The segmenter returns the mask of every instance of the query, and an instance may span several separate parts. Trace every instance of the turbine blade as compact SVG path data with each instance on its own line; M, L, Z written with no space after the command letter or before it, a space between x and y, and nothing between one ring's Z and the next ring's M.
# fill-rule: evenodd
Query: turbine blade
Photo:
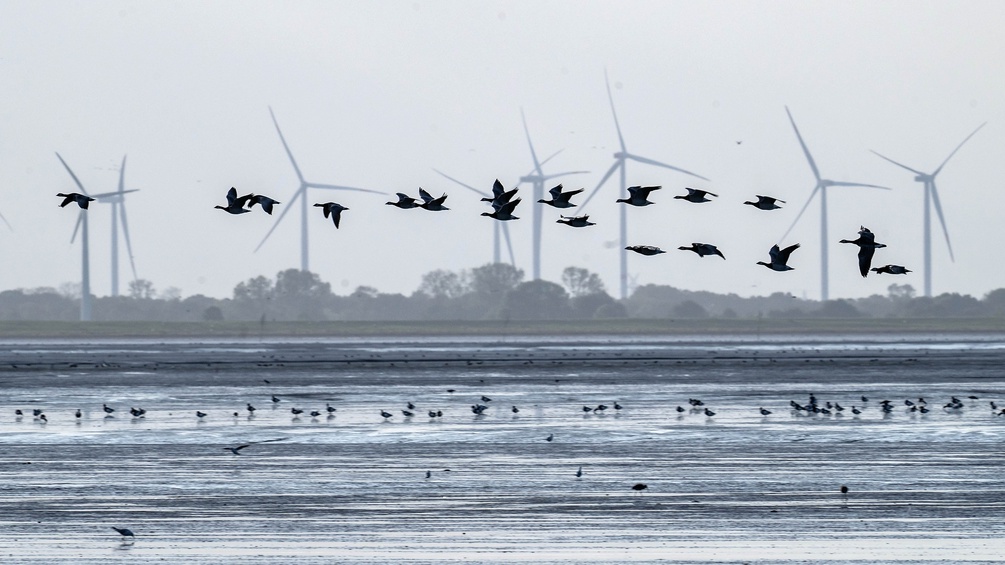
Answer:
M129 233L126 211L124 201L118 206L121 218L124 237L126 243L127 251L134 279L132 280L137 280L138 278L133 255Z
M607 70L605 68L605 81L610 104L618 136L621 149L622 152L626 152L626 147L617 117L610 86Z
M888 187L876 185L861 183L842 181L829 181L828 186L860 187L866 187L882 189L887 190L891 189Z
M340 190L364 192L384 195L385 193L373 190L339 185L335 185L315 183L305 183L305 186L311 188Z
M568 175L577 174L586 174L590 171L568 171L566 172L556 173L542 176L540 180L550 180L550 179Z
M138 191L140 189L129 189L131 190L118 191L89 195L90 196L98 200L105 198L120 197L118 196Z
M80 210L78 214L78 219L75 226L71 239L71 244L73 244L81 225L83 221L83 215L85 212L84 210Z
M0 212L0 220L4 220L3 221L11 231L14 231L12 227L4 216Z
M812 201L821 188L821 185L818 183L796 217L794 221L780 239L780 241L784 241L794 227L797 223Z
M820 174L818 168L807 147L801 135L787 106L785 108L798 139L815 177L818 182L821 180Z
M987 122L985 122L979 126L968 136L964 139L932 174L933 177L937 175L951 158L952 158L959 149L982 128L986 125Z
M126 155L124 155L122 163L120 167L120 173L118 187L118 192L123 194L124 186L124 171L126 163Z
M74 173L63 159L57 151L56 154L58 158L72 178L79 189L80 189L81 193L87 195L87 192L84 188L82 184Z
M905 165L895 161L875 151L870 149L871 152L883 159L895 165L914 173L918 175L923 175L925 174Z
M587 205L593 197L609 178L611 177L618 167L623 166L623 160L619 159L614 162L614 163L608 170L597 185L583 203L580 207L580 213L582 213Z
M523 108L521 108L521 116L523 125L530 150L536 171L539 176L544 174L541 169L541 164L538 160L532 143Z
M944 235L950 255L952 261L955 262L955 260L950 241L948 231L940 201L938 195L937 189L933 178L931 181L931 188L932 200L936 210Z
M484 197L489 197L489 194L462 182L434 168L433 170L445 178L453 182L478 194Z
M547 158L540 162L541 167L542 166L546 164L553 158L562 152L565 149L560 149ZM530 174L529 172L528 175Z
M709 179L698 174L651 159L632 154L627 154L626 157L641 163L648 164L661 167L666 168L687 174L688 175L708 181Z
M295 207L293 205L298 198L306 198L306 185L302 184L300 188L295 193L288 204L289 205L284 206L282 212L276 220L273 225L259 244L255 249L254 252L258 251L271 235L278 225L289 211Z
M515 259L512 245L509 233L508 224L502 221L502 229L504 237L507 247L510 258L511 265L515 266Z
M304 178L282 133L277 120L270 105L269 111L282 143L285 150L301 183L305 183Z

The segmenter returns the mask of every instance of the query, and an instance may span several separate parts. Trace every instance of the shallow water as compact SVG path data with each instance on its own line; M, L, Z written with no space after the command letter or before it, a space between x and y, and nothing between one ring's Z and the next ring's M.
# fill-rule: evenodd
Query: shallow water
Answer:
M989 401L1005 405L1005 342L992 336L963 339L837 337L768 340L548 339L259 341L104 341L74 345L41 340L7 344L0 356L0 557L3 563L113 562L241 563L336 562L372 563L657 562L697 563L780 562L877 563L998 562L1005 547L1005 416L994 416ZM842 415L809 415L789 409L790 399L805 404L809 393L847 408ZM929 414L910 413L903 400L928 399ZM716 413L712 418L690 408L688 398L699 398ZM131 528L137 538L124 544L110 526ZM469 410L484 394L492 399L482 417ZM332 417L308 417L328 403L338 409ZM953 394L965 401L961 411L942 408ZM44 408L48 424L32 418L31 408ZM148 410L142 419L128 416L130 405ZM877 405L886 397L896 409L884 415ZM417 406L411 419L400 413L409 400ZM250 443L237 457L223 448ZM602 412L582 412L601 403L611 407ZM629 488L640 481L649 487L640 493ZM117 410L106 418L103 402ZM291 406L307 411L294 418Z

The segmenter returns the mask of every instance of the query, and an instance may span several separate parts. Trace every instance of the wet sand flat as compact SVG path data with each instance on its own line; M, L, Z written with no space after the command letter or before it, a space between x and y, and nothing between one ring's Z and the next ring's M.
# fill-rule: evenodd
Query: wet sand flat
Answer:
M803 563L891 563L998 562L1005 550L1005 416L996 416L989 403L1005 404L1005 340L991 335L959 338L801 336L688 340L684 338L328 340L177 340L11 341L0 350L0 560L4 563L174 562L179 563L581 563ZM805 404L810 394L846 408L828 415L792 410L790 400ZM110 526L131 528L137 539L123 543ZM921 397L927 401L928 413L909 410ZM878 408L884 398L895 407L889 414ZM129 407L143 407L145 416L130 417ZM943 408L956 395L963 408ZM474 404L488 405L481 416L471 412ZM224 448L247 444L237 456ZM41 408L49 422L32 417Z

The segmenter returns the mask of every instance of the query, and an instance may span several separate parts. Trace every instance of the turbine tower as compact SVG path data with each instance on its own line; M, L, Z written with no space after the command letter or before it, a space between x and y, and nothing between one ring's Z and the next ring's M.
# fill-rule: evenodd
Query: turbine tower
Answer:
M545 181L567 175L587 173L589 171L571 171L546 175L542 171L542 163L538 161L531 139L524 112L521 108L521 116L534 167L531 173L520 178L521 183L527 182L532 184L533 217L532 221L533 235L532 276L533 280L540 280L540 269L542 213L542 206L535 204L544 197L544 185Z
M301 271L309 271L307 214L308 210L307 192L308 188L339 190L364 192L376 194L383 194L380 192L367 189L344 186L310 182L305 179L282 133L271 106L269 108L271 117L284 148L289 158L300 183L298 188L271 228L256 248L256 252L261 248L288 212L292 208L295 201L300 200L301 218Z
M100 202L110 203L112 207L111 259L111 293L113 297L119 295L118 242L118 222L121 217L122 231L125 240L134 280L138 279L130 240L124 199L124 195L129 192L135 192L135 190L124 191L124 171L126 163L126 156L124 155L121 165L117 192L108 197L98 198Z
M889 190L888 187L855 182L837 181L822 178L818 168L801 135L787 106L786 111L790 121L816 180L815 186L806 202L795 219L780 240L784 240L792 230L816 195L820 193L821 211L821 301L829 300L828 275L828 250L826 189L833 186L848 187L865 187Z
M620 151L614 153L615 162L604 175L596 187L584 202L580 209L583 210L592 198L613 174L616 170L620 170L620 184L621 194L627 194L626 171L627 160L631 160L641 163L669 169L708 181L707 178L692 172L645 157L628 152L624 140L617 117L611 92L609 80L605 70L605 79L608 95L620 145ZM623 299L628 297L628 283L627 254L622 251L620 255L620 297ZM620 246L622 250L628 245L627 238L627 205L620 208Z
M946 225L935 182L936 177L946 164L966 142L970 140L987 122L979 126L954 149L938 168L931 173L927 174L895 161L873 150L870 151L885 160L897 166L907 170L915 174L914 180L924 184L924 213L923 217L924 243L923 247L924 259L924 296L928 297L932 296L931 265L931 206L934 205L944 235L951 260L955 261Z
M509 233L508 224L509 223L494 221L493 239L493 262L497 263L501 262L501 250L500 233L505 238L511 265L515 266L515 259ZM445 178L486 198L492 195L460 181L436 169L432 169Z
M91 301L89 267L89 235L87 210L79 209L78 218L71 240L71 244L75 241L78 231L81 231L82 243L82 263L80 321L91 321ZM90 196L98 201L121 201L124 194L137 190L123 190L122 179L123 169L120 169L120 183L118 191L91 195ZM86 190L78 178L58 152L57 157L67 171L82 194L88 195ZM113 229L116 224L113 219ZM113 249L115 249L115 244L113 239ZM129 240L127 235L127 245Z

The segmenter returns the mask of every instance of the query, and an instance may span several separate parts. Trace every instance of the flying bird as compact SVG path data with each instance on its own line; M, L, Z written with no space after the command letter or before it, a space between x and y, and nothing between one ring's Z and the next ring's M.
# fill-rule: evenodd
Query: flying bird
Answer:
M226 196L228 204L226 207L217 205L213 208L217 209L221 209L231 214L242 214L252 211L248 208L244 206L254 197L253 193L238 197L238 195L235 187L231 187Z
M437 198L434 198L426 191L420 187L419 192L420 196L423 201L419 206L425 210L434 211L441 211L448 210L450 209L442 205L447 197L446 193Z
M519 197L515 200L509 201L495 209L492 213L484 212L480 214L483 216L487 216L495 219L501 221L515 220L520 219L512 214L518 204L522 201Z
M420 206L416 198L411 197L403 193L397 192L398 201L394 202L387 202L384 204L394 206L403 209L407 209L416 208Z
M902 266L889 264L882 267L873 268L870 270L879 274L894 274L892 275L906 274L912 272L911 270L907 269Z
M331 217L337 230L339 227L341 213L345 210L350 209L334 202L328 202L326 203L315 203L314 206L323 208L325 218Z
M868 275L873 257L876 249L885 247L887 245L875 242L875 236L868 228L860 227L859 236L856 240L850 240L842 239L839 243L851 243L859 246L858 258L860 274L864 277Z
M714 245L705 243L692 243L690 247L682 246L677 248L680 250L687 250L695 252L699 257L703 257L707 255L717 255L724 259L725 258L721 251Z
M89 203L95 199L80 193L57 193L57 196L64 198L59 206L64 207L72 202L76 202L81 209L88 209Z
M781 250L777 244L772 247L769 251L770 262L757 262L758 265L763 265L775 271L786 271L794 269L786 264L792 252L799 248L800 244L798 243Z
M584 191L584 189L580 189L563 192L563 185L559 184L548 191L551 196L551 200L540 199L537 202L549 205L558 208L566 208L575 207L576 205L570 202L571 197Z
M639 253L643 255L650 256L665 253L665 251L656 246L642 245L636 246L629 246L624 249L629 250Z
M634 206L645 206L653 204L653 202L649 201L648 197L651 192L663 188L660 186L634 186L626 188L629 192L629 197L625 199L617 199L616 202L621 203L625 203Z
M685 187L688 192L688 195L677 195L673 197L676 199L683 199L693 203L697 203L710 202L711 200L706 198L706 194L714 197L718 197L718 195L705 190L691 188L689 187Z
M259 204L264 212L272 216L273 206L282 203L269 197L262 195L250 195L251 197L248 201L248 209L250 210L255 204Z
M561 219L557 220L557 223L560 223L568 225L572 227L585 227L595 225L597 225L593 222L588 221L589 216L584 214L584 216L572 217L561 216Z
M479 200L481 201L490 202L493 207L497 209L510 201L517 192L519 188L516 188L506 191L500 180L496 179L493 185L492 193L492 197L484 197Z
M757 202L745 201L744 204L753 206L761 210L770 210L779 209L782 207L775 204L778 202L785 203L785 201L772 197L760 195L756 195L758 199Z

